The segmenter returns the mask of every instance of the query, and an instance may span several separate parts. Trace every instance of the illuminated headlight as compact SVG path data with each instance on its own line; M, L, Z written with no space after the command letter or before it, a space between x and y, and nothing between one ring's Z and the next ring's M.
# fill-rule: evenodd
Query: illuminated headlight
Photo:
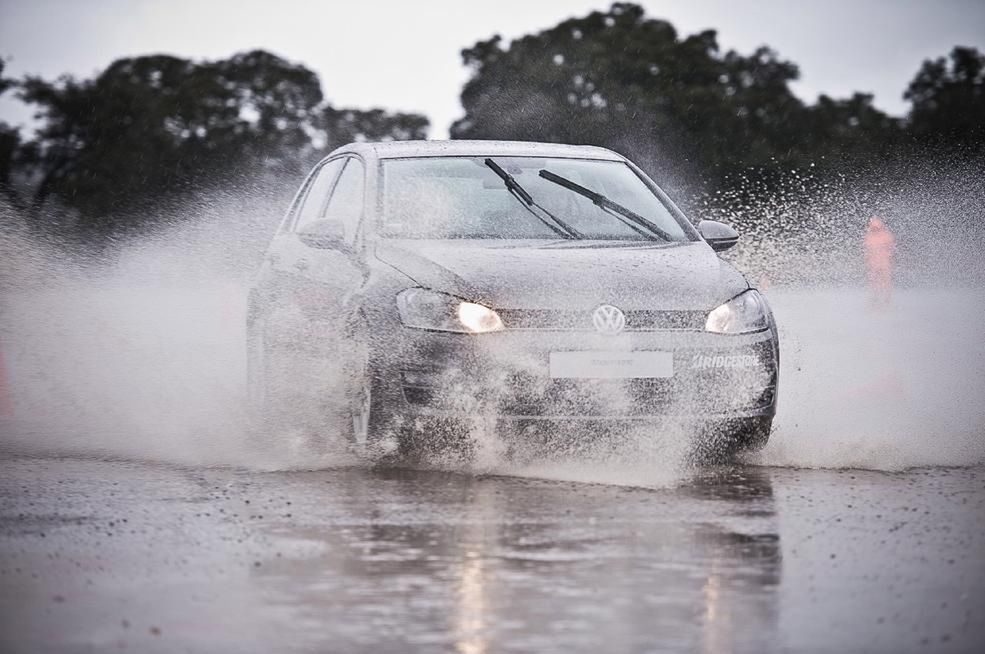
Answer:
M764 330L769 324L767 305L762 296L755 290L749 290L718 307L709 313L705 327L706 331L724 334L734 334L749 333Z
M409 327L441 331L468 333L482 333L503 330L502 320L495 311L482 305L465 301L457 297L420 288L412 288L403 291L397 295L398 311L402 322Z

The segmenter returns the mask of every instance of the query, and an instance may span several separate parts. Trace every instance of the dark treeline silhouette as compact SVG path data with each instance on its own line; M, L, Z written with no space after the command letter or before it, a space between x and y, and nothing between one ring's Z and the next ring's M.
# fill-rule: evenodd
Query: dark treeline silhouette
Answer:
M857 93L844 100L821 96L813 105L798 99L789 87L798 78L798 67L765 46L748 55L720 51L714 30L683 37L666 21L649 18L638 5L619 3L506 44L498 35L462 51L471 75L460 96L466 115L451 126L451 138L508 139L565 142L608 146L643 162L663 183L697 194L741 201L741 191L760 193L782 183L783 176L804 169L816 180L896 166L917 158L939 162L981 162L985 155L985 57L975 49L957 47L946 57L924 63L903 95L912 105L906 118L890 117L872 105L872 95ZM308 166L333 148L351 140L424 138L429 122L421 115L336 108L326 104L315 73L264 51L252 51L219 61L199 62L163 55L120 59L92 80L4 80L0 69L0 92L12 90L37 108L42 124L36 137L25 142L15 130L0 123L0 192L42 226L54 215L69 215L76 231L87 238L147 227L161 209L212 189L290 192Z
M66 77L53 82L31 77L18 83L20 97L38 108L42 124L35 139L23 144L9 127L2 132L3 188L13 205L28 209L34 221L50 220L53 214L70 213L73 230L85 240L147 228L184 202L214 190L282 194L324 154L352 140L425 138L429 121L422 115L373 110L339 109L325 103L318 77L306 68L260 50L238 54L226 60L199 62L163 55L119 59L94 79L81 81Z
M789 84L798 78L798 67L764 46L749 55L720 51L714 30L681 38L669 22L648 18L640 6L618 3L605 12L594 12L506 44L497 36L463 51L464 62L473 72L461 95L466 114L451 127L454 138L506 138L585 143L611 147L649 163L653 167L715 191L739 176L757 175L768 179L792 170L813 168L816 177L884 164L891 159L938 151L956 159L981 157L985 148L985 57L973 49L956 47L949 58L925 63L904 95L913 105L908 119L894 119L874 107L870 94L858 93L843 101L822 95L815 104L806 104L794 95Z

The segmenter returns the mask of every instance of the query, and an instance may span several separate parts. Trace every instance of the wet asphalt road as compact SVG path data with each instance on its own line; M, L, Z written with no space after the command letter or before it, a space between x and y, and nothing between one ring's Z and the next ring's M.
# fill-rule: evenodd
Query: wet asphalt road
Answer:
M9 458L0 462L0 652L413 652L709 652L982 651L985 632L985 468L922 469L901 473L751 467L707 468L668 489L647 489L531 479L354 467L313 472L254 472L77 459Z

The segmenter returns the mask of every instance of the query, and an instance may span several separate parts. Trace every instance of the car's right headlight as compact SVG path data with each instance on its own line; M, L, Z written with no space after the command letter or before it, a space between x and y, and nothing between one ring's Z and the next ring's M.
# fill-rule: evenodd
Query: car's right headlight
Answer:
M403 291L397 295L397 307L402 322L410 327L440 331L467 333L482 333L503 330L503 324L499 316L494 310L483 305L463 300L454 296L421 288L411 288Z
M751 289L739 295L711 311L708 315L705 327L706 331L724 334L739 334L760 331L768 327L769 323L769 312L764 298L755 290Z

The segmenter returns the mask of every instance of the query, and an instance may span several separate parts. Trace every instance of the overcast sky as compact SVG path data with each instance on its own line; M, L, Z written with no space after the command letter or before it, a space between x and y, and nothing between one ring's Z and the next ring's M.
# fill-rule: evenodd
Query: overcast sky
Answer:
M0 0L0 56L7 60L7 74L13 77L28 73L51 77L66 73L88 78L118 57L164 52L191 58L222 58L246 49L263 48L317 71L326 96L335 106L384 108L425 113L432 121L431 137L446 137L449 124L463 113L457 97L468 73L461 65L459 50L497 33L508 39L555 25L564 18L608 7L611 2L583 0L346 0L342 2L285 0ZM684 35L712 27L718 31L720 46L746 53L765 43L800 66L801 78L794 91L812 102L820 92L842 98L855 90L875 93L877 106L896 115L906 112L901 93L924 59L946 54L955 45L971 45L985 51L985 0L643 0L648 15L668 19ZM31 113L12 99L0 99L0 120L24 125Z

